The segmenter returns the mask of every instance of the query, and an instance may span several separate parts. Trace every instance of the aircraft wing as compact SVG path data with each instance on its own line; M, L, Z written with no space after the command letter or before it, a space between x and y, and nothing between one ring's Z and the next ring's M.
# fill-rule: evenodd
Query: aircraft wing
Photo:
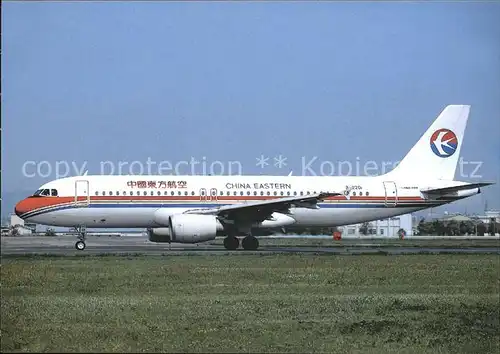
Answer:
M422 194L423 193L434 194L443 194L455 192L465 190L469 190L474 188L478 188L494 184L493 182L484 182L482 183L474 183L468 184L449 187L439 188L433 188L421 189Z
M344 195L341 193L319 193L303 196L288 197L248 203L241 203L223 206L215 208L199 209L188 210L184 213L197 214L207 214L216 215L231 219L239 214L240 215L247 214L248 216L255 214L266 217L275 212L287 212L291 206L314 209L318 209L317 203L327 198L335 196Z

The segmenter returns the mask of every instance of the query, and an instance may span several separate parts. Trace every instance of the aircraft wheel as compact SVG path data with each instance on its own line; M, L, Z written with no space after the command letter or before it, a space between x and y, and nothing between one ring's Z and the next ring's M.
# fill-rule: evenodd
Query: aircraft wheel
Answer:
M246 236L242 241L242 245L245 250L257 250L259 246L259 242L257 238L253 236Z
M237 237L231 236L229 236L224 239L224 247L229 250L236 250L239 246L239 240Z
M86 246L85 242L81 241L77 241L75 244L75 248L78 250L84 250Z

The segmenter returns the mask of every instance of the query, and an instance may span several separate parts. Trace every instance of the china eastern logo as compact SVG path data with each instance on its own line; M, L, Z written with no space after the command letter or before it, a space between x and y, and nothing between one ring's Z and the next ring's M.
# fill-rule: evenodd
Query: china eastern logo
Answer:
M438 156L444 158L452 156L455 152L458 146L458 140L454 132L448 129L439 129L433 133L430 139L430 143L432 151Z

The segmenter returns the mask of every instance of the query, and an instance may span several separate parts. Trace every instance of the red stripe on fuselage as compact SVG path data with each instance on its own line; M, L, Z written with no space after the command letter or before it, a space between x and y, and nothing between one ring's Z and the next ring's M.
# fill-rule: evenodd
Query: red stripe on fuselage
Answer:
M155 202L165 201L166 202L180 202L184 201L201 202L233 202L235 203L247 201L262 201L290 197L288 196L214 196L214 198L197 196L152 196L91 196L89 201L101 202L106 201L110 202L117 201L140 202L148 201ZM39 209L70 203L75 201L75 197L50 197L30 197L23 200L17 204L15 208L18 215L30 212ZM348 199L344 196L337 196L324 199L331 202L338 201L375 202L384 202L386 198L378 196L352 196ZM405 197L398 197L396 201L422 201L426 199L419 197L415 197L407 196ZM87 200L87 197L82 196L77 198L78 201L83 202ZM387 197L388 201L395 201L396 197ZM308 196L300 196L305 198Z

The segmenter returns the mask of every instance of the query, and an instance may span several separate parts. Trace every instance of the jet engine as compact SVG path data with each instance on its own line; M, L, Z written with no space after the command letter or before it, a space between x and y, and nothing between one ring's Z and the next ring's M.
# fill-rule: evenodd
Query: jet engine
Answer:
M147 229L148 237L149 241L153 242L162 243L166 243L171 242L170 236L170 232L169 228L149 228L151 229Z
M181 214L177 214L169 217L169 225L171 241L179 243L196 243L209 241L215 239L217 231L223 231L223 226L215 216L211 215Z

